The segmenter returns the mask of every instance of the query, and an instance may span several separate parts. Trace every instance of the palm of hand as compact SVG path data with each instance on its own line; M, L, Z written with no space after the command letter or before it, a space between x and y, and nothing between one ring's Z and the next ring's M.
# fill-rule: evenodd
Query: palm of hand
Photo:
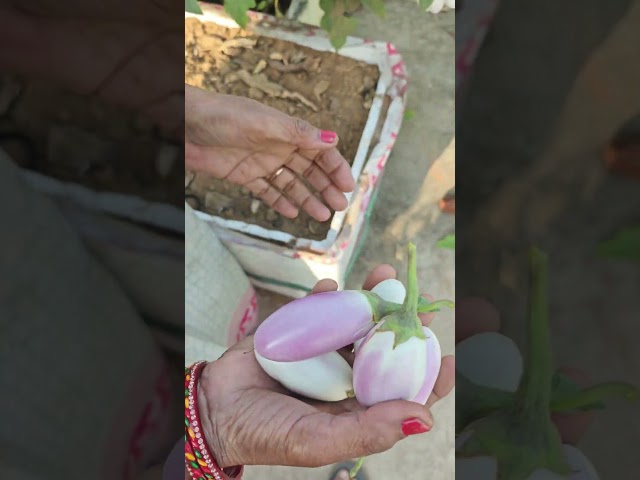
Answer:
M318 456L305 447L310 444L311 437L323 423L323 411L288 394L286 390L266 374L257 362L253 353L253 337L249 337L227 351L210 373L211 382L207 381L203 373L203 388L218 389L221 393L216 396L215 417L215 437L223 440L214 446L220 466L229 466L240 463L251 464L291 464L309 466L318 466ZM231 388L216 384L222 376L235 379Z
M300 208L321 222L330 219L331 212L310 190L315 190L329 207L335 210L344 210L348 204L344 192L352 191L354 184L349 165L336 149L337 138L329 142L322 140L322 132L305 121L293 118L277 110L249 99L225 95L212 95L188 87L188 102L185 157L188 168L208 173L245 187L268 205L287 217L295 218Z
M339 462L347 459L374 454L387 450L406 436L401 429L402 422L409 418L419 418L430 425L433 421L427 408L451 391L454 381L454 360L452 356L444 357L438 379L426 407L416 403L399 400L386 402L367 408L359 404L355 398L337 402L324 402L298 398L268 376L259 365L253 352L253 335L231 348L218 360L208 365L203 372L198 397L205 413L201 416L206 438L221 466L226 467L240 464L289 465L313 467ZM395 270L387 265L380 265L370 274L363 287L368 290L386 278L395 278ZM312 293L338 289L334 282L325 280L317 284ZM340 353L352 364L354 355L344 348ZM421 316L424 325L430 323L434 315Z

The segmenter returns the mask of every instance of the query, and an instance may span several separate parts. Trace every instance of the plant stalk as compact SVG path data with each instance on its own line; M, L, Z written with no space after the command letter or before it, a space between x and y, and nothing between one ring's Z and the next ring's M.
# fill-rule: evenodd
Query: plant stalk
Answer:
M530 305L528 323L528 348L523 376L516 392L513 406L515 410L527 414L528 418L538 419L548 417L551 397L553 369L550 342L548 315L548 262L547 255L536 248L532 248L529 255L530 267Z
M360 457L357 461L354 467L350 470L349 474L349 478L351 479L355 479L364 462L366 457Z
M551 410L555 412L569 411L585 407L596 403L609 396L619 396L629 400L636 400L638 397L638 390L635 386L621 382L608 382L585 388L575 393L565 395L551 400Z

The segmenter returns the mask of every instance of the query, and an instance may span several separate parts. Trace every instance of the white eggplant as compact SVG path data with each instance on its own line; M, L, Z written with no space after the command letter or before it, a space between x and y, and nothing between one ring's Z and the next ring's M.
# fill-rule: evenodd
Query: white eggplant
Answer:
M469 380L479 385L494 388L511 392L515 392L519 384L523 370L523 358L515 342L502 334L491 332L471 336L456 345L456 370Z
M314 399L322 401L339 401L348 398L352 389L352 369L348 362L336 351L330 352L304 360L292 362L278 362L266 359L255 352L256 359L266 373L271 377L293 392Z
M572 472L567 476L561 475L550 471L546 469L539 469L533 472L526 480L599 480L599 477L595 469L587 457L578 449L570 445L563 445L562 447L565 459ZM484 457L462 458L456 459L456 465L455 470L457 479L464 480L495 480L498 478L497 465L495 458L483 456Z

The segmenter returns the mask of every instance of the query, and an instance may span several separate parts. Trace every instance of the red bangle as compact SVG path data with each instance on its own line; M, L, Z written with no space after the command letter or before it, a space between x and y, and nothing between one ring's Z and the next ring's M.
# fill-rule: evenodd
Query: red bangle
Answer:
M243 466L230 467L222 469L218 465L214 457L207 446L201 426L199 412L197 406L197 379L208 362L200 361L185 369L185 462L187 469L194 480L225 480L226 476L237 478L242 474Z

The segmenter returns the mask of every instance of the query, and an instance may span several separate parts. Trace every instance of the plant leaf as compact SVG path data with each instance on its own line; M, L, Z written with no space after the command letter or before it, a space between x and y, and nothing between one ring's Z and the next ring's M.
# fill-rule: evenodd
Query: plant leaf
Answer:
M247 12L250 8L254 8L256 5L255 0L225 0L224 5L224 9L236 22L242 28L246 27L248 20Z
M325 13L322 18L320 24L321 28L328 32L330 40L332 45L337 51L345 45L347 36L354 31L356 24L355 19L344 16L344 4L342 0L320 0L320 7Z
M437 241L436 245L437 247L445 249L455 249L455 234L449 234Z
M344 4L344 12L347 14L352 14L354 13L361 7L363 3L359 0L340 0L345 3Z
M416 114L415 111L414 111L410 109L406 109L404 113L404 119L405 121L409 121L413 119L414 118Z
M607 257L622 259L640 261L640 226L634 226L619 231L612 239L601 242L598 248L600 255Z
M185 0L185 12L187 12L197 14L201 14L203 13L197 1L198 0Z
M421 9L425 10L429 8L433 2L433 0L417 0L418 3Z
M561 373L559 372L555 372L552 379L552 396L556 398L562 398L563 396L567 396L575 394L581 391L581 388L570 379ZM604 402L595 402L588 405L586 405L575 410L582 411L601 410L605 408Z
M383 0L362 0L362 4L369 9L374 13L379 16L383 18L385 17L385 9L384 5Z

